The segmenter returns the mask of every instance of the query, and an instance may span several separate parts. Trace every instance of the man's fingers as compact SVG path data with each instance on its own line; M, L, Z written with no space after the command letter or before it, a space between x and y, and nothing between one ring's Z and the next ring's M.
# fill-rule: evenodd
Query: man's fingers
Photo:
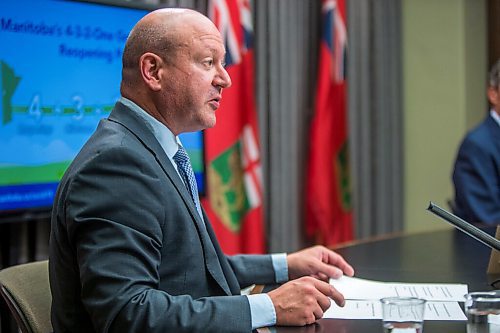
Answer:
M333 291L333 296L330 297L334 300L337 305L342 307L345 305L345 301L344 297L339 291L332 287Z
M278 325L301 325L310 324L323 317L324 313L331 305L331 298L339 305L343 305L344 301L343 296L328 283L322 281L311 277L303 277L287 283L268 293L275 307L277 322Z
M331 299L328 295L328 297L322 294L317 298L317 301L323 312L327 310L331 305Z
M317 273L318 277L320 274L328 275L326 276L336 279L341 278L339 277L343 276L343 272L340 268L324 263L320 263L319 272Z
M313 283L316 289L322 293L322 294L331 298L334 300L336 304L340 306L344 306L345 302L345 300L342 294L332 286L328 283L324 282L320 280L313 280ZM326 305L326 302L322 303Z
M321 272L317 272L319 273L315 276L319 279L323 281L328 282L330 278L327 274Z
M333 288L329 283L316 279L311 279L312 282L315 288L319 291L324 295L330 297L333 295Z
M315 320L321 319L323 316L324 312L318 305L313 311L314 317L315 315Z
M330 250L327 250L327 263L331 265L335 265L343 271L343 273L349 276L353 276L354 274L354 270L352 266L348 264L342 256Z
M354 276L354 271L353 267L346 262L344 260L344 264L338 266L341 268L345 275L350 276L350 277Z
M311 279L308 281L311 281L315 288L318 292L317 293L314 297L315 297L316 301L323 311L326 311L331 305L330 297L336 297L335 289L328 283L315 279Z

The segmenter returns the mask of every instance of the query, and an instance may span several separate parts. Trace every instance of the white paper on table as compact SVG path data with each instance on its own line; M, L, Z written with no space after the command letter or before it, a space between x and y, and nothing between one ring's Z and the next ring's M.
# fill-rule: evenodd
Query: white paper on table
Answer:
M345 299L349 299L354 300L358 299L363 300L378 300L385 297L400 296L415 297L425 299L428 301L464 301L464 296L468 291L467 285L463 284L448 284L410 283L388 282L382 282L345 276L338 279L330 279L330 284L334 286L339 292L343 294Z
M500 328L500 315L490 314L488 316L488 323L492 325L499 326Z
M338 307L333 301L331 306L324 314L323 318L342 319L382 319L381 303L377 300L346 300L345 307ZM430 301L426 303L426 308L424 314L424 320L467 320L458 302L438 302Z

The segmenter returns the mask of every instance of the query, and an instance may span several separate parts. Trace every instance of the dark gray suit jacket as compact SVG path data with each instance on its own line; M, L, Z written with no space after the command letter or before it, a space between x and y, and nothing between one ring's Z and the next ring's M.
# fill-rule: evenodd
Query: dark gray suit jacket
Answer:
M222 252L205 214L206 226L199 216L187 190L162 148L145 122L121 103L117 103L109 118L101 121L96 131L80 152L66 172L58 188L52 216L49 269L52 294L52 322L55 332L245 332L251 331L251 316L248 300L240 294L240 289L253 283L275 283L271 256L240 256L226 257Z

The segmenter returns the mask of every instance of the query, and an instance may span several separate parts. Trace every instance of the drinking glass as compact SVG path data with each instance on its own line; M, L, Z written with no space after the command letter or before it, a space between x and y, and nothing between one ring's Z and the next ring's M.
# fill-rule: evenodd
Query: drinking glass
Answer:
M381 299L382 307L382 316L384 333L422 333L423 331L424 314L426 301L423 299L412 297L390 297Z
M500 291L471 292L465 295L464 309L468 320L467 325L467 333L500 333Z

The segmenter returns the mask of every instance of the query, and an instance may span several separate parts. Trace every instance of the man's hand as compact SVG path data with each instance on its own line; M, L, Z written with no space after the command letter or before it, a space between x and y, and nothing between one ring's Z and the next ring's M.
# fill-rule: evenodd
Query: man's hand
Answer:
M311 276L324 281L328 282L329 278L339 278L344 274L349 276L353 276L354 270L340 255L322 246L315 246L287 255L289 281L304 276Z
M322 317L324 312L330 307L330 297L340 306L343 306L345 301L342 295L330 284L311 277L303 277L284 284L278 288L269 292L268 294L275 308L276 314L276 325L289 326L301 326L313 323Z

